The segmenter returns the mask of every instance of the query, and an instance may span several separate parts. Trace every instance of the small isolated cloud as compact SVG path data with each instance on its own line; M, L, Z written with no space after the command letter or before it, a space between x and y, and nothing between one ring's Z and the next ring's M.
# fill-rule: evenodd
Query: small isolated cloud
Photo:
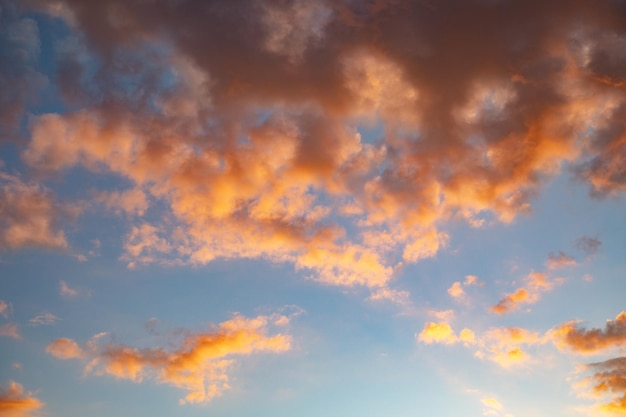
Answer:
M427 344L434 344L432 343L451 345L460 341L467 345L473 343L475 339L473 331L463 328L458 337L448 322L443 322L436 323L432 322L427 322L422 330L417 337L418 341Z
M562 268L566 266L576 265L576 260L572 257L568 255L561 251L559 251L558 254L550 253L546 262L547 268L551 270Z
M6 417L29 417L37 415L37 411L45 405L30 392L25 393L22 385L14 381L10 381L7 388L0 386L0 415Z
M594 328L587 330L582 327L576 322L568 322L558 327L550 332L556 346L562 349L570 350L576 353L587 354L592 354L614 348L620 348L626 346L626 312L622 311L614 320L608 320L604 328Z
M457 281L452 284L452 285L448 290L448 294L454 298L459 298L463 296L465 294L461 284L462 283Z
M60 359L81 359L85 364L86 374L110 375L120 379L126 379L139 383L148 378L153 378L158 382L176 387L187 391L187 395L179 403L207 403L230 388L228 371L235 363L236 357L266 352L277 353L288 351L291 347L291 337L282 333L270 334L270 328L283 326L290 320L287 316L277 314L269 316L258 316L250 319L239 315L222 323L212 331L187 334L180 345L170 350L159 347L142 349L111 343L102 343L104 335L98 334L82 346L70 339L64 338L58 339L49 344L45 351Z
M47 312L42 312L44 313L39 314L31 319L29 321L30 325L34 326L49 325L53 325L57 323L60 319L58 317L51 313Z
M516 289L513 293L507 294L495 305L491 306L490 310L495 313L502 315L518 309L521 304L530 304L534 303L540 298L540 294L550 291L558 281L556 280L550 281L549 276L545 273L531 272L525 279L525 286Z
M3 300L0 300L0 316L7 318L11 315L12 311L12 307L11 304Z
M14 323L7 323L1 326L0 327L0 336L9 337L17 340L21 339L21 336L19 332L18 325Z
M482 404L488 408L489 409L498 410L502 410L503 407L497 399L489 397L486 397L481 399Z
M593 257L598 251L603 243L599 239L586 236L581 236L576 242L575 246L579 250L585 254L587 258Z
M474 275L466 275L464 282L458 281L454 282L448 290L448 294L452 297L457 299L462 298L465 294L464 287L473 286L481 286L484 284L479 281L478 277Z
M60 294L61 296L70 298L72 297L76 297L79 295L79 291L70 287L65 281L61 280L60 283Z

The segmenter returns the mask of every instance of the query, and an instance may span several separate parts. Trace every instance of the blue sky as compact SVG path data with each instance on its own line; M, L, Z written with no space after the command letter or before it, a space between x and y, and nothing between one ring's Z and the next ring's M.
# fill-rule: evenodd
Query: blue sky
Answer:
M605 416L626 414L625 211L626 85L626 4L622 1L299 1L37 1L0 1L0 415L9 417L142 415L299 416Z

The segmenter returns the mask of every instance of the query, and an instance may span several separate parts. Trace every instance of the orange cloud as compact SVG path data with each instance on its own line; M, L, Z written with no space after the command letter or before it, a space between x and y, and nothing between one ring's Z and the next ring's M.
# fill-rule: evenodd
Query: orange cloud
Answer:
M603 351L604 350L626 346L626 312L622 312L613 320L608 320L604 329L595 328L588 330L581 327L578 323L574 322L565 323L552 331L551 335L556 345L562 349L568 349L576 353L591 354Z
M22 182L20 178L6 174L0 171L0 230L0 249L15 249L27 246L37 246L52 249L66 249L68 245L65 234L60 226L62 219L77 210L61 205L55 201L49 190L37 184L29 184Z
M558 281L549 281L549 277L547 274L543 273L532 272L525 278L526 286L518 288L515 292L505 295L497 304L490 307L491 311L498 314L506 314L514 310L518 309L521 304L531 304L536 302L539 298L541 293L550 291Z
M588 365L588 369L594 371L591 379L594 385L592 389L593 393L599 396L611 395L614 400L600 405L599 409L608 414L626 415L626 358L622 357L618 357L603 362L595 363Z
M463 218L476 227L484 223L484 213L506 223L529 210L534 197L550 177L558 174L563 162L580 163L579 177L599 188L621 191L623 184L618 156L621 150L621 100L602 79L617 80L615 68L589 58L604 49L615 50L606 42L571 42L572 36L583 36L573 22L585 21L591 38L610 32L617 12L610 2L592 8L578 2L563 14L557 6L536 10L531 3L508 3L496 14L488 1L449 17L449 7L426 9L423 2L403 2L401 13L380 14L389 4L284 2L279 4L246 0L207 11L198 2L188 5L184 18L174 2L155 5L117 0L87 7L79 0L64 0L58 8L71 17L89 48L68 51L59 57L58 89L80 111L34 116L22 158L26 164L44 174L57 175L74 167L119 176L132 184L129 191L96 190L96 200L115 213L139 216L154 208L150 223L130 224L121 260L133 268L150 263L200 265L221 258L257 258L293 264L324 284L386 288L398 264L434 257L450 240L442 225L451 218ZM136 68L139 97L114 82L122 68ZM524 33L531 54L493 36L505 27L508 34ZM528 36L528 27L521 27L517 17L540 13L546 29ZM84 68L90 51L106 61L115 55L116 62L103 62L107 77ZM52 228L35 243L56 247L65 244L60 229ZM453 19L455 30L443 38L424 21ZM376 141L361 137L358 127L365 122L384 127ZM208 51L192 39L223 39ZM123 24L100 19L114 9L123 17ZM516 304L514 296L495 310L506 312ZM160 79L170 79L167 89L157 84ZM232 27L247 27L249 31L231 32ZM462 55L463 65L449 65ZM584 137L589 153L579 149ZM160 47L166 32L168 48ZM582 51L573 45L592 45Z
M57 358L64 359L80 359L86 362L85 371L97 375L108 374L117 378L140 382L145 378L151 377L162 383L182 389L188 392L180 404L208 402L230 388L228 370L235 362L235 357L264 352L285 352L291 348L291 337L280 333L273 335L268 334L270 326L283 326L289 322L289 316L277 315L270 316L259 316L252 318L237 316L220 324L213 332L200 333L187 335L178 348L170 351L160 348L146 348L140 349L114 344L102 344L103 334L97 335L83 346L70 339L58 339L49 344L46 351Z
M38 415L38 411L43 407L43 403L29 392L25 393L22 385L14 381L10 381L8 387L6 388L0 386L0 415L8 417L29 417Z

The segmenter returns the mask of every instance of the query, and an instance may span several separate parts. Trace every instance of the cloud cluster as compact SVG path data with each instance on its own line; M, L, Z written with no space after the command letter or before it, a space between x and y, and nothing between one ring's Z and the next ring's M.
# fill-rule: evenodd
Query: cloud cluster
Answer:
M421 332L416 337L419 342L426 344L440 344L451 345L461 342L466 348L475 350L474 356L480 359L487 359L504 368L509 368L522 365L533 358L525 349L530 346L534 346L544 343L544 338L538 333L523 328L513 327L498 327L492 328L478 335L470 329L464 327L457 336L450 323L445 322L427 322Z
M550 332L556 346L578 354L597 354L622 348L626 345L626 312L621 312L612 320L608 320L604 328L593 328L588 330L582 327L576 322L569 322L557 327ZM620 357L615 357L604 361L585 365L586 372L592 372L591 376L583 380L581 385L587 388L591 385L591 392L593 396L603 398L608 396L612 398L611 402L600 404L599 409L607 413L626 415L626 358Z
M278 353L291 349L291 338L283 333L268 334L273 327L286 325L289 321L289 316L277 314L270 316L260 316L249 318L238 315L208 332L192 333L187 334L177 347L171 350L160 348L135 348L102 341L106 334L98 334L81 346L73 340L65 338L56 339L45 348L48 353L60 359L81 359L85 364L86 374L111 375L117 378L140 382L145 378L153 378L158 382L179 388L188 392L180 404L208 402L230 388L228 372L238 356L265 352Z
M259 258L292 263L323 283L385 288L399 266L434 256L450 241L442 223L451 218L463 218L476 227L484 224L486 214L507 223L526 210L546 179L558 173L563 162L571 162L579 176L601 194L621 193L625 184L619 162L623 155L620 112L625 100L620 86L619 48L624 38L624 27L613 17L623 12L621 2L576 0L564 11L558 1L450 1L434 7L425 2L401 1L358 2L242 0L236 3L111 1L63 0L40 5L42 10L64 18L73 32L84 36L64 40L58 51L58 89L75 111L37 116L31 123L31 139L22 156L27 165L53 175L78 166L96 173L120 176L132 184L128 190L97 190L96 200L114 212L140 218L151 210L158 220L137 219L128 234L123 259L132 267L151 262L204 264L218 258ZM381 137L361 136L362 125L381 126ZM444 21L448 36L439 36Z
M43 403L29 392L25 393L22 385L14 381L10 381L7 388L0 386L0 415L8 417L29 417L38 415L38 411L43 407Z

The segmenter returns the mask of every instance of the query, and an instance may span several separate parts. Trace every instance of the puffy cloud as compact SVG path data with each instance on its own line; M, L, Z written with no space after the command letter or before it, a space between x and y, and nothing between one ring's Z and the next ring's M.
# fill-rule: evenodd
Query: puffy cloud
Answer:
M587 369L594 373L590 378L593 384L592 393L598 396L606 396L608 395L612 397L612 401L599 405L600 410L609 414L626 415L626 357L619 357L600 362L587 365Z
M58 358L63 359L81 358L86 354L80 346L74 341L70 339L66 338L61 338L55 340L46 347L46 352Z
M463 287L478 285L476 286L481 286L484 284L479 281L478 277L474 275L467 275L465 281L455 281L447 291L450 296L454 298L462 298L465 294Z
M289 322L289 316L277 314L270 316L258 316L250 319L239 315L222 323L212 331L187 334L177 348L170 351L163 348L145 348L141 349L110 343L102 343L105 334L97 335L82 346L70 339L64 338L53 341L46 349L48 353L61 359L81 359L86 363L84 372L99 375L107 374L122 379L127 379L139 383L145 378L151 377L162 383L182 389L188 392L181 403L205 403L218 396L230 388L228 370L234 363L237 356L263 352L285 352L291 348L291 338L281 333L269 335L270 327L283 326Z
M506 314L519 308L520 304L531 304L536 302L539 298L541 293L546 292L551 290L555 284L561 280L554 280L550 281L547 273L531 272L525 279L526 285L517 289L512 293L505 295L497 304L490 307L490 310L498 314Z
M76 213L76 208L62 205L55 201L50 191L40 185L23 183L20 178L0 171L0 249L15 249L27 246L36 246L53 249L66 249L68 245L65 234L60 225L63 218Z
M454 344L460 341L467 345L474 343L475 339L475 335L473 331L466 328L462 329L458 337L448 322L443 322L436 323L432 322L427 322L422 330L417 337L418 341L427 344L439 343L449 345Z
M19 332L18 325L14 323L7 323L0 326L0 336L11 337L9 338L17 339L21 339L21 335Z
M550 332L556 345L562 349L568 349L576 353L591 354L603 351L608 349L626 346L626 312L622 312L613 320L608 320L604 329L594 328L587 330L583 328L576 322L569 322L557 327Z
M458 298L462 297L465 293L462 287L462 283L457 281L453 283L451 287L447 290L449 295L453 297L454 298Z
M434 8L419 2L245 1L207 5L203 1L169 2L63 0L51 14L64 16L83 37L59 56L59 89L77 111L36 116L31 123L31 140L21 156L28 165L51 174L79 166L97 173L113 174L131 182L131 192L99 191L99 199L107 208L140 215L155 206L163 217L130 226L123 260L133 267L152 262L204 264L219 258L258 258L291 263L323 283L386 288L398 264L434 257L450 240L442 225L450 218L461 218L480 226L486 213L505 223L526 211L548 177L558 174L563 161L577 166L579 177L603 193L621 192L624 181L620 175L622 104L626 100L617 85L620 59L601 57L619 51L623 30L613 17L622 11L618 2L578 0L563 12L558 1L465 2L456 0ZM357 130L363 121L383 127L379 139L363 138ZM446 38L438 34L436 22L446 20L453 29ZM500 311L530 295L522 291L500 306ZM531 15L538 23L529 29L524 20ZM198 39L222 39L209 47Z
M456 343L458 339L451 327L448 323L444 322L437 323L431 322L427 322L418 337L418 340L424 343L429 344L435 343L452 344Z
M0 415L8 417L28 417L38 415L38 411L43 407L43 403L29 392L25 393L22 385L11 380L6 388L0 386Z

